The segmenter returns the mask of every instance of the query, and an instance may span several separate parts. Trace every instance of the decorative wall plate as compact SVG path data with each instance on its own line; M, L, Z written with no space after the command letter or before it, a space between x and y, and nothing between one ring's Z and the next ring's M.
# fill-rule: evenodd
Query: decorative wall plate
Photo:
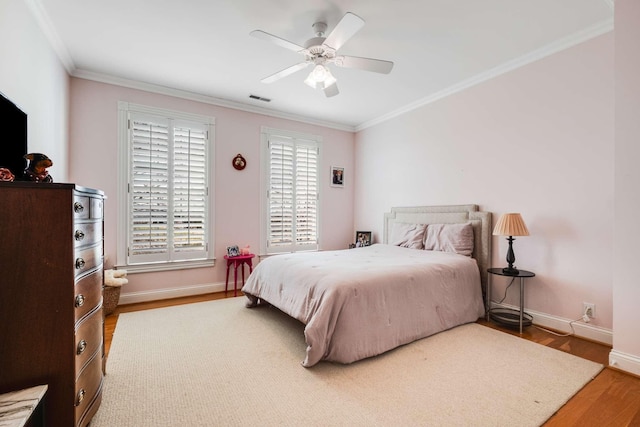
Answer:
M240 154L236 154L238 155L232 160L232 164L235 169L238 170L243 170L246 166L246 161L244 157Z

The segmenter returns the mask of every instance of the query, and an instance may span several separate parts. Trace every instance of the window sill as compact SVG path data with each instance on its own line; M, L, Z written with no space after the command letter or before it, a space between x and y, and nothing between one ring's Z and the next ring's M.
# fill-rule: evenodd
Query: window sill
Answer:
M206 260L184 261L139 264L131 265L120 265L114 266L114 269L119 270L127 270L128 274L155 272L177 270L181 270L197 268L212 267L215 265L215 259L208 259Z

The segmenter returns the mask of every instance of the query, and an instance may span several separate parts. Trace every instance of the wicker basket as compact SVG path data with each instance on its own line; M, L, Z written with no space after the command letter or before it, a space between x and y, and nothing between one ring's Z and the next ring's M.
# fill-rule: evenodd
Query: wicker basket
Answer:
M104 314L105 316L111 314L115 309L118 304L120 296L121 290L121 286L105 286L104 291L103 298L104 296L103 306Z

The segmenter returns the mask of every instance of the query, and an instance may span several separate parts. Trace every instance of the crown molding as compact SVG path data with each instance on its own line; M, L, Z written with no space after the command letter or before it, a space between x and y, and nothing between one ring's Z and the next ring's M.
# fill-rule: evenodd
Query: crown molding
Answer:
M73 77L145 91L203 103L277 118L290 120L323 127L350 132L356 131L354 127L338 123L320 120L308 117L283 112L224 99L195 93L154 84L126 79L109 75L78 69L71 74Z
M614 26L613 17L593 26L552 43L544 47L531 52L528 54L502 64L487 71L479 74L450 87L435 93L377 118L370 120L355 127L356 132L360 131L402 115L451 95L462 91L506 73L564 50L611 31L612 31Z

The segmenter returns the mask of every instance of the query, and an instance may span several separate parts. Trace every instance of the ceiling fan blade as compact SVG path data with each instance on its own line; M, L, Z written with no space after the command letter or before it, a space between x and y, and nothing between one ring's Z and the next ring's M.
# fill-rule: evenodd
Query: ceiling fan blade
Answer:
M338 91L337 83L335 83L323 89L326 96L327 97L331 97L339 94L339 89Z
M358 31L364 26L365 22L363 19L353 13L347 12L322 44L331 48L337 50L342 46Z
M297 64L296 64L280 71L276 73L261 80L262 83L272 83L278 80L294 73L306 67L310 64L307 62L302 62Z
M394 65L394 63L390 61L367 58L350 56L346 56L340 55L335 58L335 65L340 67L349 68L353 68L385 74L390 73Z
M250 33L251 36L258 38L262 40L268 41L276 44L287 49L297 52L304 50L304 47L271 34L265 32L260 30L255 30Z

